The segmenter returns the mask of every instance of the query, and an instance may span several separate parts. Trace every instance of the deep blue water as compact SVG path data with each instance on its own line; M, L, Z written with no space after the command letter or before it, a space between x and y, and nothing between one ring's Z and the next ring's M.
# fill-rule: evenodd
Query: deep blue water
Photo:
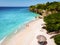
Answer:
M1 40L6 36L7 36L13 32L15 31L15 28L16 30L19 25L20 25L20 26L24 24L24 23L28 21L28 22L32 20L32 18L33 20L36 15L37 17L37 15L29 11L30 10L26 7L0 7L0 40Z

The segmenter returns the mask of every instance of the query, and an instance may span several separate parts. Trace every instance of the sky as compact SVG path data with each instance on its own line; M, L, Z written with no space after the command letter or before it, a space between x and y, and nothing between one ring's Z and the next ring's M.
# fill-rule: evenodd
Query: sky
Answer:
M40 3L43 3L56 1L60 1L60 0L0 0L0 8L2 6L6 6L11 7L9 6L13 7L11 6L16 7L20 7L23 6L21 7L33 5Z

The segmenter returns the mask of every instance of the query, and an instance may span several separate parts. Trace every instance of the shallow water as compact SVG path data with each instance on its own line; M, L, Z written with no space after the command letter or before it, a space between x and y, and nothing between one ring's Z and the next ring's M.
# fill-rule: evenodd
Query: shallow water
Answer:
M28 22L32 20L32 18L33 20L35 16L38 16L36 14L29 11L27 7L0 7L0 40L1 40L6 36L7 36L13 32L16 31L14 30L18 28L18 25L22 26L25 22Z

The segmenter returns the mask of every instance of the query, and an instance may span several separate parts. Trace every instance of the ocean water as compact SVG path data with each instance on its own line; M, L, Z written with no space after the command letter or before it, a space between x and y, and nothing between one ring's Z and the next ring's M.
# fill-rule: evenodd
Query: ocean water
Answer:
M26 7L0 7L0 40L1 40L6 36L10 35L11 33L15 31L15 29L17 29L20 24L21 27L24 23L25 25L25 22L28 22L32 20L32 18L33 20L35 16L38 16L34 13L30 12L28 8Z

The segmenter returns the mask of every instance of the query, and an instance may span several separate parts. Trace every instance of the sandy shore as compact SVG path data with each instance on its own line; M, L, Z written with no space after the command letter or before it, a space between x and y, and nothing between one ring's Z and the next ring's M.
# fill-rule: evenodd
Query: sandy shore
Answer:
M43 19L36 19L36 20L29 23L28 23L24 29L22 29L22 31L16 33L12 36L9 37L11 38L7 38L1 45L39 45L37 42L37 38L35 38L39 35L44 35L47 39L47 45L57 45L55 44L53 39L51 39L49 38L53 35L50 35L46 34L46 30L42 29L42 25L43 27L42 23L43 25L44 23Z

